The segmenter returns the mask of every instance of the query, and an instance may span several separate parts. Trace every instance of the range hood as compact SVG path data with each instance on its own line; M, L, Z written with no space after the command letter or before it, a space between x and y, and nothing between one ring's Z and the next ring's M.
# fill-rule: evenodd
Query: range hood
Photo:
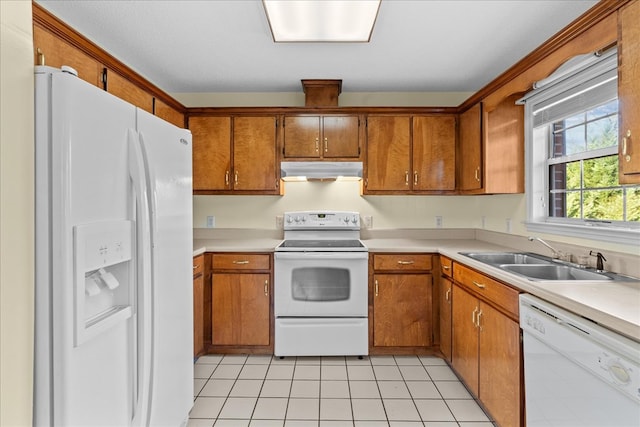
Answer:
M338 179L353 180L358 180L362 178L363 166L363 162L328 162L324 161L304 162L286 162L281 162L281 178L285 181L334 181Z

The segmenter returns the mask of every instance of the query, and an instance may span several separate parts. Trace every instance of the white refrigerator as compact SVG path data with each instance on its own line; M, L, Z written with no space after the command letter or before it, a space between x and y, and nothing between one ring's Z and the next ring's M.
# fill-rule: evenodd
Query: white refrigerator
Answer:
M192 159L191 134L105 92L69 72L49 67L36 67L35 77L36 195L36 251L34 405L34 426L185 426L193 401L192 202Z

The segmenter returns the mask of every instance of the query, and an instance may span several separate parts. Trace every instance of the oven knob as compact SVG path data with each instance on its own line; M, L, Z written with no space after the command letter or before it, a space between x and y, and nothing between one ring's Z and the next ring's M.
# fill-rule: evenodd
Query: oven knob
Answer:
M300 216L296 216L295 221L297 223L299 223L301 220Z
M348 224L349 222L349 217L345 217L344 220L344 222Z
M358 220L358 217L357 216L353 216L351 220L351 221L353 224L357 224Z
M301 219L303 223L306 223L307 218L303 216Z
M293 222L293 218L291 216L287 216L287 223L291 223Z

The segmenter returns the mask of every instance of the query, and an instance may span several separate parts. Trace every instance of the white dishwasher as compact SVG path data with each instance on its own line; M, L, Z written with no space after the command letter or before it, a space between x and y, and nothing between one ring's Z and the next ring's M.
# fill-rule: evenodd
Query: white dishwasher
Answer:
M589 426L640 427L640 344L600 326L593 322L527 294L521 294L520 299L520 325L523 331L524 346L524 367L527 427L584 427Z

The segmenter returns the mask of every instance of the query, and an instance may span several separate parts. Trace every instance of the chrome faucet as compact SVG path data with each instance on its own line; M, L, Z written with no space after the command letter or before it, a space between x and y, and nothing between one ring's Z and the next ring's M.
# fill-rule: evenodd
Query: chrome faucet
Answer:
M552 251L552 258L560 258L561 256L561 252L555 249L542 239L538 237L530 236L528 238L529 241L533 241L536 240L548 248Z
M599 252L590 251L588 255L594 256L597 258L596 265L596 271L599 272L604 272L604 262L602 261L606 261L606 258Z

